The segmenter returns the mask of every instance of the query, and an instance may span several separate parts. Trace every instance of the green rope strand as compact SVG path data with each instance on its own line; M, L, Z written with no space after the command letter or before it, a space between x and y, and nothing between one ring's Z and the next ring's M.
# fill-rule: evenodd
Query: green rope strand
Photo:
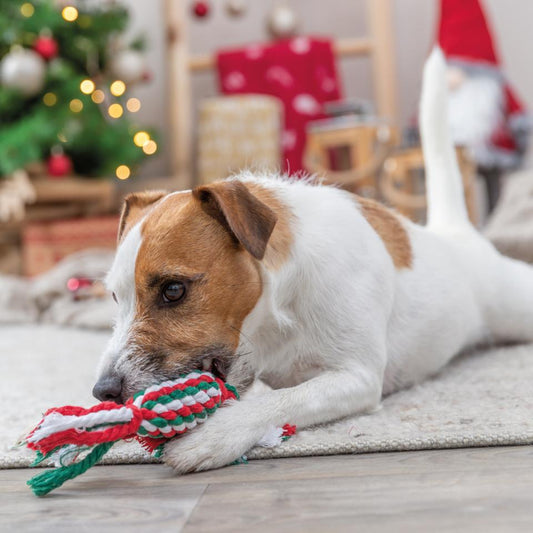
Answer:
M98 444L82 461L66 466L49 470L35 476L26 482L28 484L36 496L43 496L64 484L67 480L72 479L82 474L98 462L114 444L116 441Z

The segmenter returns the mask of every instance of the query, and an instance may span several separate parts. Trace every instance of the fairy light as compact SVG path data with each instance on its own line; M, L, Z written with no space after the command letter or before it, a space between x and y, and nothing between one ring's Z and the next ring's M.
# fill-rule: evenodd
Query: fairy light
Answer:
M130 168L126 165L121 165L116 168L116 177L121 180L125 180L129 178L131 174Z
M20 11L23 16L27 18L31 17L34 14L35 10L34 6L31 3L28 2L24 3L20 6Z
M60 142L65 143L67 142L67 139L63 132L59 132L57 135L57 136L60 141Z
M110 117L115 119L120 118L123 114L123 107L119 104L115 103L115 104L110 105L108 109L108 113Z
M43 97L43 102L46 106L50 107L54 106L57 102L57 97L54 93L50 92L47 92Z
M99 89L97 89L92 93L91 98L94 102L98 104L102 103L105 99L105 95L103 91Z
M151 140L150 140L145 143L144 143L142 147L143 151L146 155L150 155L154 154L157 150L157 145L155 141Z
M70 101L69 106L70 110L75 113L78 113L82 111L83 107L83 102L78 99L74 99Z
M68 22L74 22L78 17L78 10L73 6L66 6L62 11L62 18Z
M133 113L138 112L141 108L141 103L139 99L135 98L129 98L127 101L126 106L128 110L129 111Z
M84 79L80 84L80 88L81 92L87 95L88 95L94 92L95 88L95 84L92 80L88 79Z
M122 95L123 95L126 90L126 85L123 81L119 80L117 80L110 84L110 91L112 95L118 97Z
M150 141L150 135L145 131L138 131L134 136L133 138L135 146L142 147L149 141Z

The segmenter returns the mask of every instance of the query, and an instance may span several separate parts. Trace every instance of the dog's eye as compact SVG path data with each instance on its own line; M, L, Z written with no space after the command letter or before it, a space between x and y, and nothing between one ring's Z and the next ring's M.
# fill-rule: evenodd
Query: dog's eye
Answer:
M175 303L179 301L184 297L186 289L185 288L185 284L181 282L172 282L163 286L162 293L162 298L163 302L168 304Z
M112 296L112 297L116 304L117 303L118 305L118 300L116 295L113 291Z

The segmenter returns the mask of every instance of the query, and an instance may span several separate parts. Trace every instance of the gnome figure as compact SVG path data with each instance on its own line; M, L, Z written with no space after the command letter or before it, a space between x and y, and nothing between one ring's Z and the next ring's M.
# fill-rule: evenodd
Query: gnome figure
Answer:
M448 82L450 91L449 116L454 143L469 147L478 166L487 179L489 190L489 204L495 203L497 192L494 180L503 171L518 167L523 159L528 143L531 126L529 118L522 104L501 71L500 60L479 0L441 0L438 30L438 42L448 61Z

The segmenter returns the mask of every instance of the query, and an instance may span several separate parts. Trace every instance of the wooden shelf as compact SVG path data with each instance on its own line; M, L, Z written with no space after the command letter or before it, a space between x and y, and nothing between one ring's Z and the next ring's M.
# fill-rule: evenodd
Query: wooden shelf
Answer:
M111 207L113 203L114 193L114 187L111 181L95 179L92 180L72 177L55 180L45 178L32 180L37 196L36 204L73 202L77 203L84 202L98 202Z

